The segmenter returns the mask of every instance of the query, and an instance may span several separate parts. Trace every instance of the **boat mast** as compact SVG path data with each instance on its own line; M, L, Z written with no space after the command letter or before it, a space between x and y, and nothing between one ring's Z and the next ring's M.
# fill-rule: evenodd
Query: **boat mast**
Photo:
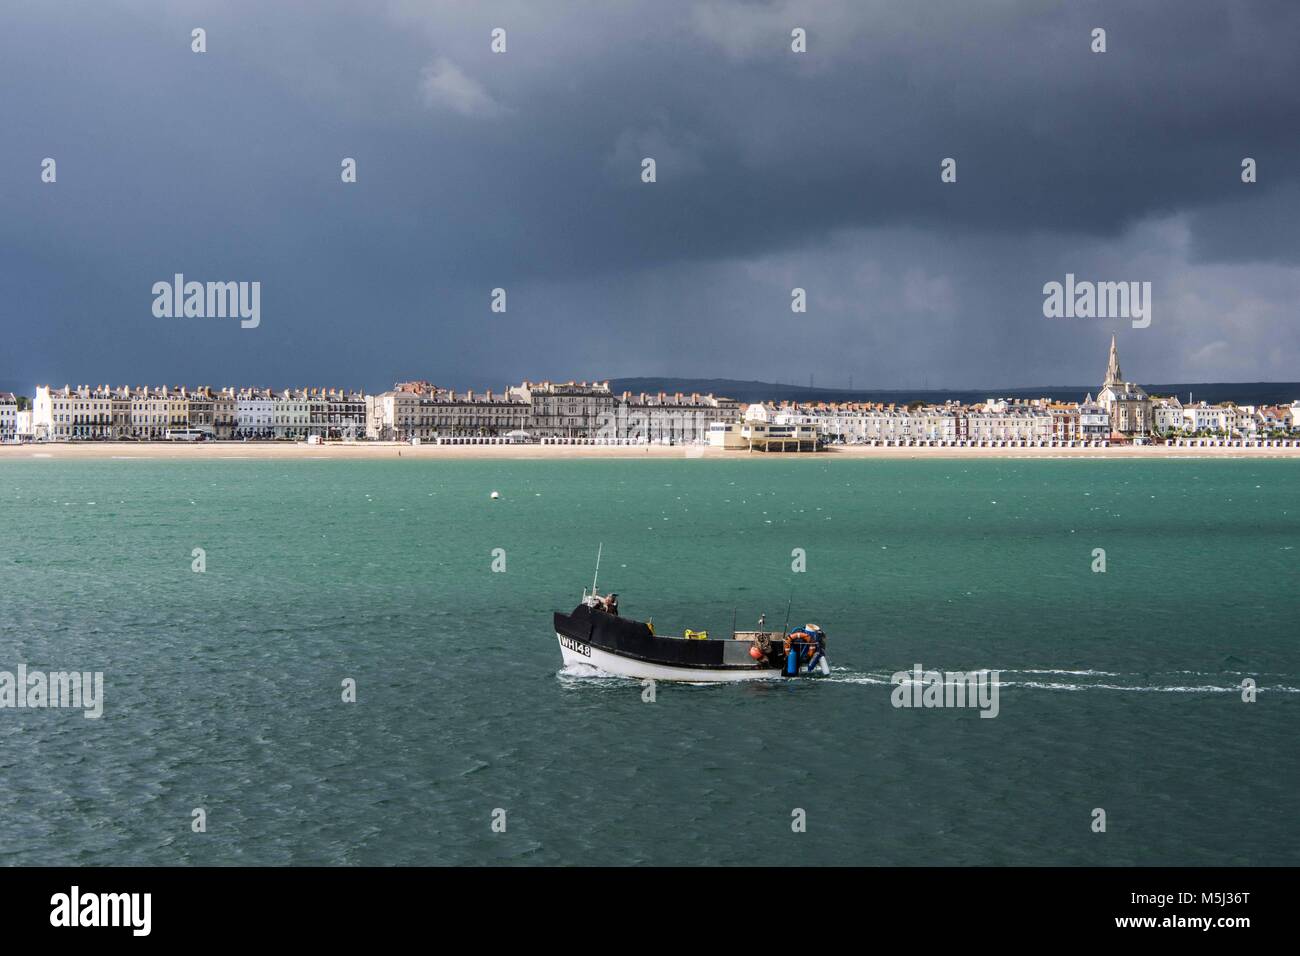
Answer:
M601 553L603 549L603 541L598 546L598 554L595 568L595 572L593 576L593 583L591 592L593 597L597 594L596 588L601 557Z

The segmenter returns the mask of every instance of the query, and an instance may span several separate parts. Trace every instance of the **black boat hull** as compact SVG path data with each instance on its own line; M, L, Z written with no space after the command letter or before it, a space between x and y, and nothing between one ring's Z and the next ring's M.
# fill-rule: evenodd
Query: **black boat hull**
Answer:
M571 614L554 613L555 632L566 664L584 664L606 672L634 678L696 682L721 682L782 677L783 671L780 646L756 660L750 654L752 643L746 640L697 640L655 636L647 625L580 604Z

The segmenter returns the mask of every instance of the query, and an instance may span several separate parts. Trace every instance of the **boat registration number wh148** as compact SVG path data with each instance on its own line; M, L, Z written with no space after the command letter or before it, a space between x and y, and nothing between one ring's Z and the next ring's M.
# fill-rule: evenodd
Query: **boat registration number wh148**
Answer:
M583 655L589 657L591 656L591 648L586 645L569 638L561 636L560 641L561 645L566 648Z

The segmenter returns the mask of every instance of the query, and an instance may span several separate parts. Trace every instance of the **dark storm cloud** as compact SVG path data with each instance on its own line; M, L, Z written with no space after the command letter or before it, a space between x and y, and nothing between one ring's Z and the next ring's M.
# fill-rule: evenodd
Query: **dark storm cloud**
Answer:
M1125 334L1126 368L1146 379L1295 378L1297 270L1300 4L1276 3L846 3L160 4L52 5L0 13L4 292L0 379L367 384L418 374L464 387L525 377L670 373L857 383L862 386L1031 384L1096 380L1113 323L1043 319L1041 285L1070 271L1096 278L1153 280L1157 295L1153 327ZM158 320L149 312L151 283L181 270L193 278L261 280L264 322L254 333L204 320ZM509 313L493 316L486 307L492 286L508 288ZM789 289L809 289L809 315L790 314ZM58 158L58 184L38 183L42 157ZM789 53L791 27L808 29L809 53ZM1240 183L1241 157L1259 160L1260 182ZM358 159L359 182L339 183L341 157ZM639 183L641 157L657 158L658 183ZM509 53L490 53L489 30L507 28ZM958 183L939 183L939 161L957 158ZM207 29L209 52L190 53L189 30ZM1106 28L1108 52L1090 53L1089 32Z

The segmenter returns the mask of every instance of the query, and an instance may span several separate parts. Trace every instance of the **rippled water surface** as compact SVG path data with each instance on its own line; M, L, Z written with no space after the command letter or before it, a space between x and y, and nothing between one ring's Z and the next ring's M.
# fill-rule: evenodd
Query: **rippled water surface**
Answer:
M0 863L134 864L770 863L775 864L1300 864L1300 650L1300 465L1284 461L833 461L791 461L0 461L0 668L104 671L104 717L89 721L75 711L0 709ZM734 686L659 685L651 704L638 683L562 670L549 615L576 603L602 541L601 589L617 589L625 615L652 619L661 633L751 626L758 615L819 623L830 633L831 678ZM1000 669L1000 714L893 708L891 675L918 663L938 670ZM190 832L193 808L207 810L207 833ZM1106 809L1107 833L1091 833L1092 809ZM358 702L341 702L343 679L356 679ZM793 809L806 810L807 833L791 832ZM1244 678L1259 683L1257 702L1241 701ZM807 572L791 573L794 548L807 552ZM506 833L491 832L493 809L506 810ZM206 551L206 572L191 571L193 548ZM1093 573L1095 548L1105 549L1106 573ZM505 573L493 573L494 549L504 549Z

